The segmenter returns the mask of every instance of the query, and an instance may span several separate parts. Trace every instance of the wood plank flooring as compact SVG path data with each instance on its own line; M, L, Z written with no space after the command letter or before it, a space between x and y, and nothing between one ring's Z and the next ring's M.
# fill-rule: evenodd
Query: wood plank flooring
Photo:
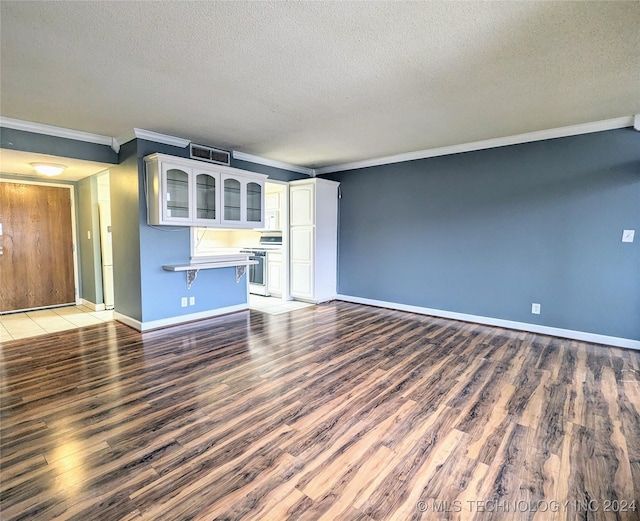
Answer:
M388 520L431 519L640 520L640 356L639 352L338 302L334 302L277 316L251 311L142 334L116 322L3 344L0 352L1 402L1 519L146 520Z

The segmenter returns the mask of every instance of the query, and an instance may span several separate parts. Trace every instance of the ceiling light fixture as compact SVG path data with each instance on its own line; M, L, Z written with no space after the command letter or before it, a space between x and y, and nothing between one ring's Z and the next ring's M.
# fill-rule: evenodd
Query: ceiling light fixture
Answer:
M61 174L67 167L66 165L50 163L30 163L36 172L42 175L49 176L56 176Z

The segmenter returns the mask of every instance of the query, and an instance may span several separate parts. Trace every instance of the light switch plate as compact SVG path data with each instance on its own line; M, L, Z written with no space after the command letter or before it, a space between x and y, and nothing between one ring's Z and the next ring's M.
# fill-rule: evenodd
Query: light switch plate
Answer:
M622 242L626 242L630 243L634 242L635 230L623 230L622 238Z

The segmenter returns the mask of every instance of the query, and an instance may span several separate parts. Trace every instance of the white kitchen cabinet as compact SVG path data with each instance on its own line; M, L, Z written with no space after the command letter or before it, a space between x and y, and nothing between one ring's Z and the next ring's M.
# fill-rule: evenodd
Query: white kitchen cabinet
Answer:
M211 165L195 160L158 154L153 154L145 158L147 181L146 193L147 197L147 217L149 225L168 225L235 228L262 228L264 224L264 185L267 176L220 165Z
M265 199L265 228L268 230L281 230L281 221L280 217L281 209L281 192L266 192Z
M258 228L263 227L264 223L264 181L256 179L252 176L240 176L236 174L228 174L222 173L221 178L223 193L222 197L223 203L221 224L227 227Z
M284 273L283 254L278 252L267 252L267 269L268 293L274 296L282 296L284 284Z
M316 185L305 180L303 184L298 184L290 183L290 226L310 226L315 224L315 203Z
M266 193L265 200L265 206L266 210L280 210L280 192L272 192Z
M220 174L217 172L198 169L194 169L193 174L194 185L192 203L194 212L192 218L193 224L200 226L212 226L217 225L220 221L219 201L220 181Z
M290 236L291 248L290 252L291 266L290 291L293 297L309 300L314 300L315 295L314 290L315 286L314 281L314 226L297 226L291 227Z
M177 164L167 161L147 163L147 192L148 220L149 224L160 224L185 226L190 224L192 220L191 196L192 190L192 168L181 164Z
M316 178L290 182L290 293L292 297L313 302L322 302L335 298L337 289L337 234L338 182Z

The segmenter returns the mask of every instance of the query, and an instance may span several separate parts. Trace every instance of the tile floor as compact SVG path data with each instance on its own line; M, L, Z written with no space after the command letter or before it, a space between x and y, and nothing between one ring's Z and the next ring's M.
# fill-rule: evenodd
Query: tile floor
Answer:
M250 308L259 311L269 314L276 315L312 306L314 304L311 304L299 301L287 301L274 297L267 297L251 294L249 304Z
M113 311L94 311L90 308L80 305L0 315L0 342L4 342L46 334L109 321L113 319ZM313 304L297 301L285 301L279 298L250 295L250 308L269 314L276 315L311 306Z
M94 311L90 308L81 305L31 311L0 315L0 342L20 339L50 333L106 322L112 320L113 311Z

